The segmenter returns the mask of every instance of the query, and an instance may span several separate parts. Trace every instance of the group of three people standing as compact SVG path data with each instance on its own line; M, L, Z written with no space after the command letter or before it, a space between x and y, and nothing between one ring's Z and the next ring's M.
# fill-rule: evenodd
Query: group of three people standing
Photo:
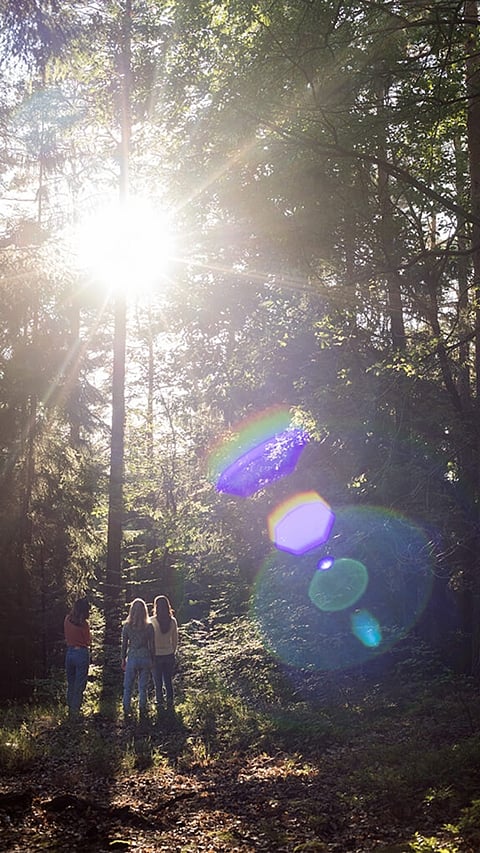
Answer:
M130 718L132 697L135 685L138 680L139 708L141 716L147 712L148 689L151 673L154 681L157 710L164 708L164 691L167 710L173 710L173 677L178 639L178 625L168 598L162 595L155 598L153 616L149 617L145 600L137 598L131 603L128 616L122 627L121 652L121 662L124 673L123 710L126 718ZM65 617L64 630L67 648L66 653L67 701L70 716L77 716L80 710L88 675L91 636L89 624L89 604L87 598L77 600L70 613Z

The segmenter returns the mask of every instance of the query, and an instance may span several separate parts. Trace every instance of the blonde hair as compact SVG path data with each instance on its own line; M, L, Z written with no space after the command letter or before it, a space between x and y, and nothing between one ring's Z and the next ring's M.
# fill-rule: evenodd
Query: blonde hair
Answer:
M146 626L148 622L148 612L146 604L144 600L136 597L131 603L128 616L126 622L128 624L135 628L142 628Z

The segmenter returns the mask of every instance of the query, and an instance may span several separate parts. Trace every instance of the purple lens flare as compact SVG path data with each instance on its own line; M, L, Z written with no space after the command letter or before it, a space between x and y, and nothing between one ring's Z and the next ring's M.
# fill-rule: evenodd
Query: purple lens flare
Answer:
M279 505L268 517L268 527L270 539L277 548L295 555L301 555L325 543L329 538L335 519L334 514L327 502L314 491L310 491L296 495Z

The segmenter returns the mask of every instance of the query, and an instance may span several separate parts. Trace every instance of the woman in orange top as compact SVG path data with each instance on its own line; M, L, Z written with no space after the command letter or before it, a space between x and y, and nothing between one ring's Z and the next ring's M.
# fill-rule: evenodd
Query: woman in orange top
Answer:
M71 611L64 619L64 634L67 647L65 660L67 683L67 703L70 717L76 717L79 713L87 681L90 658L91 633L88 620L89 612L89 602L85 597L75 602Z

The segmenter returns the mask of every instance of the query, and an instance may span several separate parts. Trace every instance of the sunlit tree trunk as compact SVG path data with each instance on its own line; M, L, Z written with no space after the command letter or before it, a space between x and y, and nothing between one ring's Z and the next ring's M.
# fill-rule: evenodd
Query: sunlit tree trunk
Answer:
M154 336L151 312L151 305L149 305L148 316L147 340L148 350L148 366L147 399L147 454L149 466L153 466L154 462L154 395L155 373L154 346Z
M126 347L126 296L123 288L118 288L115 295L113 368L112 387L112 422L107 545L106 584L105 593L105 641L108 646L118 644L118 634L121 617L122 599L122 544L124 503L123 492L124 470L125 416L125 369ZM131 133L130 97L131 83L131 23L132 9L131 0L126 0L124 9L120 58L121 94L121 107L120 175L119 180L120 204L126 204L129 190L129 164Z
M459 226L458 249L459 253L456 265L458 280L458 293L459 345L459 370L458 387L460 399L465 410L469 411L471 404L471 382L470 359L471 338L469 324L470 301L469 296L469 287L468 241L464 220L460 220ZM463 161L461 139L457 135L455 142L456 183L457 197L465 203L467 198L468 192L466 185L467 178Z
M406 340L402 299L399 276L396 267L395 228L389 182L389 176L383 165L378 166L378 190L380 213L379 233L385 260L388 301L388 307L393 349L398 352L404 351L406 347ZM384 80L380 77L377 84L378 112L380 123L378 150L380 164L388 162L387 141L387 125L388 119L385 108L385 101L388 91L388 87Z

